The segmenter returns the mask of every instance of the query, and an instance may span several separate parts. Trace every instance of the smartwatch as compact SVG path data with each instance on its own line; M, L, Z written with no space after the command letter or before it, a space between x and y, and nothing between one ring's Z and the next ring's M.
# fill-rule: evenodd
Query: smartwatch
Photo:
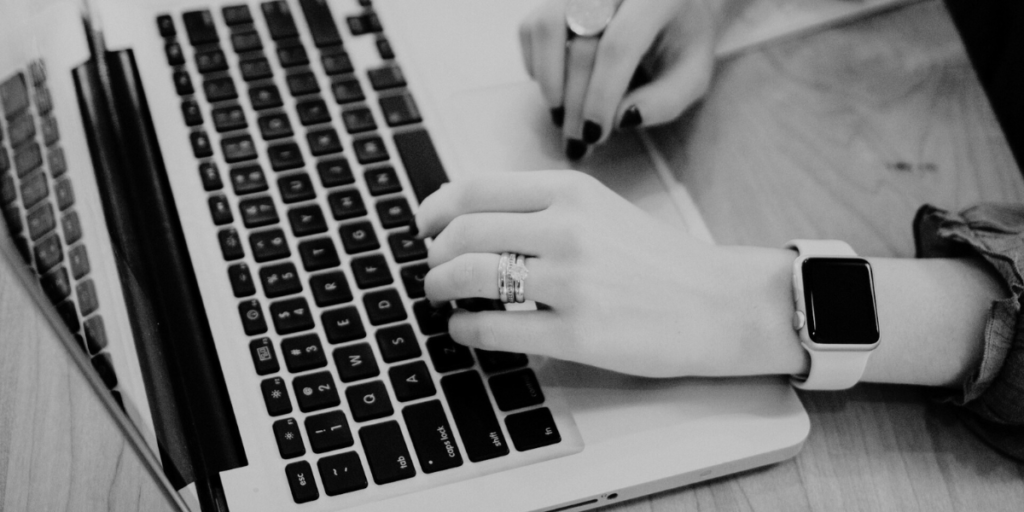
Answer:
M791 240L785 247L799 252L793 267L793 286L795 310L793 318L793 328L799 333L802 345L809 353L811 363L808 375L791 375L791 382L796 388L812 390L842 390L854 386L862 376L871 353L878 345L880 336L871 267L868 261L858 257L847 243L836 240Z

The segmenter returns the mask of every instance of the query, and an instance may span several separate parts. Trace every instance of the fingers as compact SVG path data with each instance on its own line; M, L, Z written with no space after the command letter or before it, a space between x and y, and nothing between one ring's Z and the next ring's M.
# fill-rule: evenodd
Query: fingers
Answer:
M696 49L689 56L678 61L676 65L666 70L651 82L628 93L619 105L615 118L619 129L628 129L667 123L677 118L689 107L703 96L708 89L713 63L713 55L710 50Z
M566 156L571 160L578 160L584 156L588 146L583 140L583 109L598 49L599 39L594 37L579 37L570 40L566 50L564 101L564 117L563 134L566 140Z
M449 261L431 269L424 282L427 297L432 301L448 301L469 298L482 298L498 300L498 266L500 258L498 254L471 253L460 255ZM527 258L525 264L529 274L524 282L524 294L527 300L549 303L555 302L558 285L550 267L545 260L537 258Z
M491 253L514 252L526 255L539 255L545 248L553 246L553 241L548 239L550 230L546 229L535 215L512 213L478 213L459 216L443 231L436 237L430 247L427 263L433 268L451 260L460 255L470 253Z
M524 23L521 30L529 33L530 56L529 57L531 74L541 87L542 92L551 109L562 107L563 102L563 91L565 72L565 45L567 36L564 19L565 4L568 0L545 1Z
M489 350L497 350L528 353L554 357L560 357L567 347L561 341L562 324L553 311L485 311L473 313L461 310L451 316L449 323L449 333L456 342L466 345Z
M554 175L563 174L556 171L519 172L493 173L466 178L443 186L423 201L418 210L416 218L416 225L421 237L429 237L434 236L447 226L452 220L461 215L486 212L516 212L525 213L543 210L551 205L556 190L554 184L558 180L552 179Z

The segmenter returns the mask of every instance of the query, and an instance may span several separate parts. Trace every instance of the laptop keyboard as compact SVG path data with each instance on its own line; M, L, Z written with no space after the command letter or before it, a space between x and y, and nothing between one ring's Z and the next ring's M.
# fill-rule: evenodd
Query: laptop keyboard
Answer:
M275 436L283 473L297 503L348 493L510 455L508 436L515 451L527 451L562 441L526 355L473 350L457 344L446 334L450 305L434 308L424 297L427 247L408 232L413 202L421 200L447 180L412 94L371 2L350 0L361 12L338 23L325 0L301 0L295 13L284 0L160 16L156 21L170 68L168 75L180 97L182 120L188 128L200 185L205 191L224 262L225 282L236 296L240 325L249 337L248 350L266 407L266 427ZM353 61L345 45L369 37L381 58L368 66ZM493 301L471 300L459 305L470 310L501 308Z
M53 100L49 91L45 66L42 61L35 61L26 69L0 81L0 207L16 246L24 259L35 271L45 292L85 353L119 405L124 407L110 353L95 282L92 276L87 249L83 240L82 221L75 207L76 198L61 145L58 124L53 114Z

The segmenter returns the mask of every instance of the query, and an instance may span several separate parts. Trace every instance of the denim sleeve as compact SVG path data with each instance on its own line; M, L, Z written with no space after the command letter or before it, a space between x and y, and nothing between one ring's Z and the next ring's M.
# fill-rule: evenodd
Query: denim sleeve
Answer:
M914 224L917 257L979 257L987 261L1003 281L1011 296L992 303L984 334L984 350L980 364L960 388L939 396L939 400L957 406L961 417L968 427L986 442L1015 459L1024 461L1024 319L1022 315L1021 300L1024 293L1024 205L982 204L954 214L926 204L918 211Z

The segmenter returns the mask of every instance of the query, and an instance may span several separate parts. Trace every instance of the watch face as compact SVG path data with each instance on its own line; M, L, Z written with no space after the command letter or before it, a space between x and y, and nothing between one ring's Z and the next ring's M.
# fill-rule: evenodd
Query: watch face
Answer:
M811 340L820 344L840 344L869 345L878 341L879 334L870 264L865 260L857 258L812 258L804 260L802 267L808 333Z

